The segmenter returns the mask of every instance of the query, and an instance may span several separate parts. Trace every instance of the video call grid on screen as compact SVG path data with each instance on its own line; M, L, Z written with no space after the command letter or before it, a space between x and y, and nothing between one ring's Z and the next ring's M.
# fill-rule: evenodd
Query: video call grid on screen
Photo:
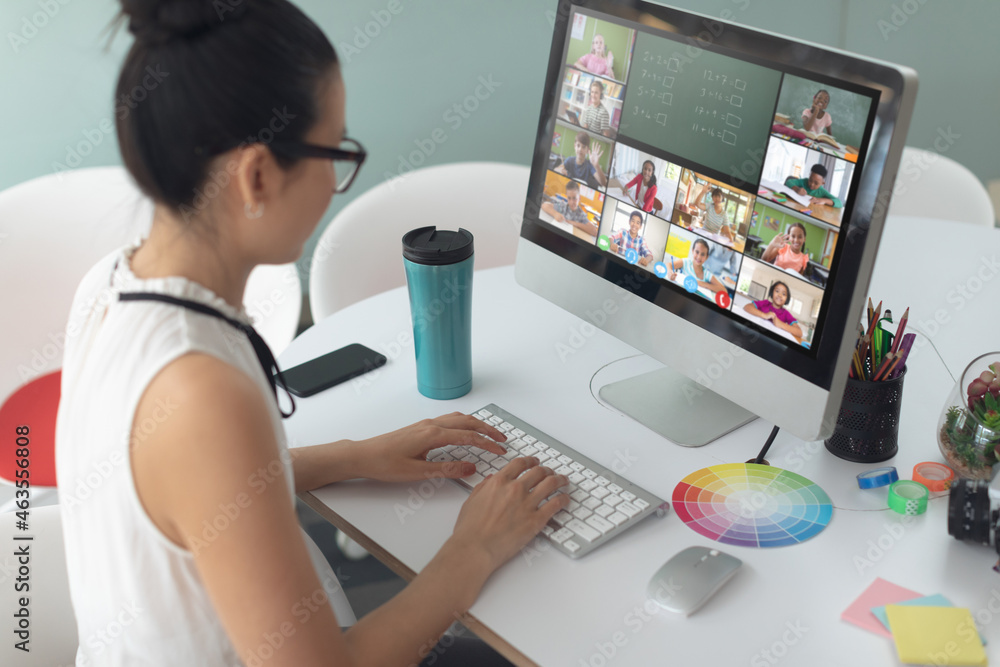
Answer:
M797 350L814 350L823 324L826 291L835 283L843 220L849 220L878 99L874 91L772 63L703 49L695 60L685 56L681 41L638 24L573 7L563 51L564 74L558 84L553 135L543 200L580 220L580 207L588 223L570 226L549 215L541 221L611 253L738 320ZM603 208L570 206L570 198L554 184L557 175L603 197ZM634 239L625 220L634 213L639 230ZM785 285L785 303L770 290L779 281ZM657 183L643 189L645 169L651 169ZM616 221L602 221L604 211L612 212ZM689 278L679 265L695 271Z

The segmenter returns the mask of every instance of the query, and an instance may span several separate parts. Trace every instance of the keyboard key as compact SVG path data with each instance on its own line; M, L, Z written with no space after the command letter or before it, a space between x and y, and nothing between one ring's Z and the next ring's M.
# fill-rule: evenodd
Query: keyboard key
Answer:
M602 504L594 509L594 514L604 518L607 518L610 514L614 513L614 509L606 504Z
M453 460L453 458L450 454L446 453L440 453L429 460L435 462L439 462L444 463Z
M568 476L573 473L572 469L569 467L561 464L555 469L558 474L564 475L568 477ZM553 460L554 463L558 464L558 460Z
M534 446L540 450L547 450L549 447L549 445L543 442L539 441L536 440L535 442L530 444L534 444Z
M574 518L568 511L562 510L555 514L552 519L556 524L560 526L564 526Z
M578 519L573 519L566 523L566 527L573 531L574 533L588 542L592 542L600 537L602 533L600 531Z
M519 455L518 451L510 447L501 457L509 461L515 458Z
M635 499L632 503L641 510L643 510L649 507L649 503L644 500L640 498Z
M632 493L627 491L622 491L620 494L623 499L627 501L631 501L635 500L636 496Z
M520 438L527 444L533 444L538 441L533 437L529 435L525 435Z
M541 463L550 459L551 457L544 451L538 451L533 455L540 460L538 461Z
M489 463L499 456L498 455L488 451L483 451L479 453L479 458L483 461Z
M633 517L637 515L641 512L638 508L628 501L624 501L615 508L620 512L626 514L629 518Z
M611 507L614 507L623 501L622 497L612 494L603 499L605 504Z
M485 461L480 460L480 461L476 463L476 471L481 474L487 473L492 470L490 463Z
M550 539L554 542L558 544L562 544L566 540L574 536L574 533L570 530L564 527L557 530L552 534Z
M505 433L514 429L514 426L508 422L504 421L497 426L497 429Z
M598 486L590 492L592 496L598 499L602 499L610 494L606 487Z
M586 479L578 483L579 487L583 490L589 492L596 488L597 488L597 483L590 479Z
M569 465L572 461L571 458L565 455L561 455L557 457L561 464Z
M600 475L595 478L595 482L600 485L602 486L606 486L610 484L610 480Z
M512 449L516 451L519 451L528 444L522 439L514 439L514 440L506 442L505 445L508 449Z
M469 453L462 457L461 459L463 462L467 462L477 464L479 461L478 457L473 454Z
M577 519L583 520L588 518L593 512L585 507L580 507L571 513Z
M552 527L547 525L542 527L541 533L546 536L552 536L556 530Z
M477 472L470 475L466 477L462 478L464 482L474 487L485 480L485 477Z
M495 426L499 424L503 423L503 419L497 416L492 416L487 419L488 423Z
M558 461L550 458L540 464L554 470L559 466Z
M503 457L498 457L493 460L491 464L492 468L498 471L503 469L509 462L509 460Z
M582 502L583 507L592 510L602 505L601 501L593 497L590 497Z
M477 413L478 414L471 415L478 420L482 421L486 421L486 418L482 416Z
M602 534L610 531L614 528L614 524L595 514L587 518L585 522L588 525L600 531Z
M582 503L585 500L590 497L589 494L581 489L576 489L578 490L572 492L570 495L572 499Z
M618 485L613 483L608 485L608 490L615 494L619 494L624 490Z
M559 451L554 448L550 447L546 449L546 451L550 457L553 457L557 458L562 455Z
M597 476L596 472L588 468L581 473L588 479L593 479Z
M567 540L562 543L563 548L569 552L574 553L580 549L579 544L572 540Z
M468 454L471 453L465 447L457 446L451 450L451 453L455 458L460 460Z
M529 445L524 447L520 451L521 456L533 456L537 451L536 446Z
M566 511L572 512L577 508L581 507L581 503L571 498L568 502L566 507Z
M522 429L515 428L511 430L510 435L511 435L516 438L519 438L525 435L525 433Z
M573 463L569 464L572 469L577 472L581 472L585 469L584 465L578 462L571 462Z
M573 472L567 476L571 484L578 484L585 479L581 473Z
M615 511L606 518L610 521L615 525L620 525L628 520L628 517L620 512Z
M484 409L479 410L476 414L482 417L487 419L493 416L491 412L484 408Z

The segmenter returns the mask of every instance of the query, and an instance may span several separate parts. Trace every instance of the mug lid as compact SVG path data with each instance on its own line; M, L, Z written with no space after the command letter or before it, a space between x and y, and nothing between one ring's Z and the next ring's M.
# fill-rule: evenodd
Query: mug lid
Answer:
M472 256L474 251L474 239L472 233L462 228L457 231L445 230L439 230L434 226L428 226L408 231L402 238L404 258L412 262L427 265L446 265L460 262Z

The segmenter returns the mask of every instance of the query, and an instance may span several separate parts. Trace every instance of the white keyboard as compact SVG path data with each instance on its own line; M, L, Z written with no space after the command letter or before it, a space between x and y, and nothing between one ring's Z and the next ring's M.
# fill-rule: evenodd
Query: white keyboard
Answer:
M559 550L573 558L583 556L623 532L651 514L664 515L669 508L669 503L620 477L613 472L491 403L472 415L490 424L507 435L508 439L503 445L508 452L501 456L484 450L452 445L429 452L430 460L440 462L460 460L476 464L477 472L465 478L453 480L469 492L487 476L500 470L517 456L535 456L544 465L569 478L569 484L560 491L570 496L570 502L566 509L557 513L541 533Z

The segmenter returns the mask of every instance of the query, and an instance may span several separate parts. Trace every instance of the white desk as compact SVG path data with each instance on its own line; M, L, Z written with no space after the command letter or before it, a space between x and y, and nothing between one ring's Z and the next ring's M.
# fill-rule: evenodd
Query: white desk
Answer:
M745 561L740 573L699 612L688 619L642 611L647 580L666 559L689 545L719 546L686 527L672 510L665 519L648 519L612 543L576 562L550 550L522 552L493 575L471 612L473 627L512 659L550 666L601 665L600 648L620 642L609 665L769 665L764 650L783 665L897 665L893 642L841 621L840 614L878 576L925 594L941 593L987 622L980 626L994 662L1000 654L1000 576L990 570L997 557L990 548L959 543L946 533L947 498L934 499L927 514L909 521L883 508L885 491L858 491L854 475L869 467L835 458L819 443L805 443L781 432L768 455L771 464L806 475L825 489L837 507L829 527L807 543L770 550L721 546ZM342 438L362 438L452 410L469 412L493 401L605 465L628 460L626 477L668 500L681 478L706 465L747 460L758 452L771 426L758 420L705 447L692 450L674 446L634 422L603 408L591 394L589 380L604 364L636 354L635 350L515 285L511 267L477 273L474 294L474 388L469 395L453 401L433 401L417 393L406 289L397 289L353 305L304 332L280 358L284 368L353 341L384 351L390 359L384 368L298 403L298 413L286 423L292 447ZM997 347L994 310L1000 231L921 219L894 219L886 230L871 292L899 315L911 305L911 327L928 331L956 375L972 357ZM305 496L324 515L379 550L395 570L407 577L423 568L450 533L466 493L448 482L438 488L429 482L395 485L361 481L330 486ZM941 460L935 438L936 421L953 382L928 345L918 345L911 353L902 406L900 452L890 463L907 479L916 461ZM628 375L652 364L640 356L603 369L596 385ZM978 293L958 308L955 294L960 286ZM951 270L915 271L912 267L929 265L930 256ZM516 325L495 313L517 314Z

